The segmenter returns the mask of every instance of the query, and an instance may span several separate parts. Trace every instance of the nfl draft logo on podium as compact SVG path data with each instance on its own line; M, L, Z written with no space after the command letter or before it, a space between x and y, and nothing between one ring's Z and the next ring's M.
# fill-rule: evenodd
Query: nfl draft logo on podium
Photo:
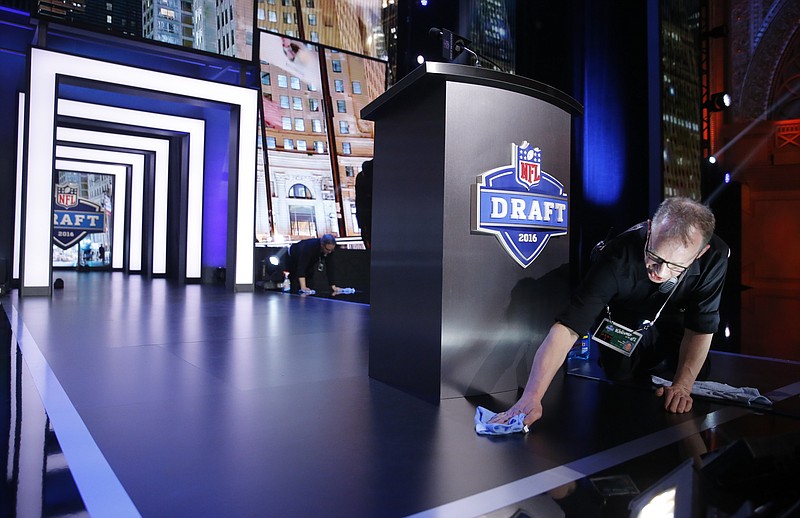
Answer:
M512 144L512 163L486 172L477 177L477 184L472 186L472 232L495 235L508 254L523 268L527 268L539 256L552 236L566 235L568 227L568 200L562 184L552 176L542 170L542 150L525 141L520 145Z

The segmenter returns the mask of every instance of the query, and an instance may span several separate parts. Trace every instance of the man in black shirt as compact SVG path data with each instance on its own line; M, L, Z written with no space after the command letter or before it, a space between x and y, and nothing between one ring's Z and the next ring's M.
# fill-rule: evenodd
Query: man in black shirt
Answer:
M691 387L705 365L713 334L719 325L719 304L726 273L729 250L726 244L713 234L715 219L708 207L687 198L667 198L659 207L652 220L633 227L603 246L595 257L587 275L537 351L529 378L522 396L517 403L494 418L494 422L503 422L520 413L526 414L524 422L528 426L542 416L541 399L577 338L589 330L594 331L597 320L603 320L602 330L612 328L632 330L642 336L638 343L620 344L620 352L601 346L601 361L608 375L615 379L625 379L646 373L652 368L664 363L675 371L672 387L658 388L656 394L664 397L665 410L675 413L688 412L692 408Z
M309 281L313 276L315 271L325 273L332 291L335 295L342 290L335 285L335 266L333 255L336 245L335 237L330 234L326 234L319 238L311 238L294 243L289 249L287 265L291 281L296 281L299 287L299 292L303 294L313 294Z
M361 232L362 239L367 249L371 249L371 232L372 210L372 182L373 158L364 162L362 166L362 171L356 176L355 187L355 193L356 215Z

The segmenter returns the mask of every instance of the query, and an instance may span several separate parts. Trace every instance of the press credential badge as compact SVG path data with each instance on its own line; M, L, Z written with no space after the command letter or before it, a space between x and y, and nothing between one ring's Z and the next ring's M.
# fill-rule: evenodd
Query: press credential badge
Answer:
M642 334L626 327L613 321L608 318L604 318L592 337L596 341L628 357L632 354L642 337Z

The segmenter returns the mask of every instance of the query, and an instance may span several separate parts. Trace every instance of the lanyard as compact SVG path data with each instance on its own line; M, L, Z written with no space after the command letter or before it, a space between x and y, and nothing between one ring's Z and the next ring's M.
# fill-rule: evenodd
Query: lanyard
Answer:
M669 295L665 300L661 307L657 312L654 317L652 321L648 320L644 320L641 326L635 332L647 331L656 321L665 307L667 303L675 291L682 280L686 272L683 272L678 278L677 282L670 291ZM611 315L610 306L606 304L607 315L608 313L608 319L613 322Z

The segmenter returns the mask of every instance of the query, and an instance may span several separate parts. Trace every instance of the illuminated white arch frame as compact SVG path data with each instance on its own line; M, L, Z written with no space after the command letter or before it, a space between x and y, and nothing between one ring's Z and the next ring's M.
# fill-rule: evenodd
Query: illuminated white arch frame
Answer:
M128 268L132 271L141 271L142 243L143 232L141 223L135 224L143 221L144 193L144 176L145 160L143 154L56 145L56 169L60 169L58 165L59 160L85 161L90 162L127 165L131 167L130 185L125 180L120 184L120 178L115 174L117 183L115 200L113 250L121 252L125 245L124 227L126 211L117 211L116 208L122 198L130 192L129 220L131 224L128 242L129 256ZM112 258L114 268L123 268L124 264L120 253L115 253ZM120 225L117 227L117 216L120 216Z
M196 119L69 100L59 98L57 110L58 115L76 118L80 118L138 127L172 131L189 135L188 171L190 180L186 251L187 255L186 277L192 279L201 277L202 209L205 142L205 120ZM169 180L168 157L165 158L166 174L156 176L154 188L153 247L153 273L162 274L166 272L167 228L167 201Z
M235 213L229 206L229 213L234 219L234 233L228 236L228 247L233 240L232 256L234 275L234 289L253 290L253 249L255 198L257 90L147 70L74 56L38 48L31 48L27 109L27 136L24 199L21 263L21 295L49 295L51 291L51 247L50 234L53 199L52 192L36 186L52 184L56 104L57 100L57 76L62 75L122 85L154 92L163 92L227 104L238 108L238 140L237 159L238 171L232 171L228 181L235 182L235 200L228 200L235 205ZM199 197L200 207L196 207L198 198L193 192L202 188L202 178L190 178L188 223L202 227L202 196ZM200 254L187 254L187 278L200 276L199 266L189 268L188 259ZM201 240L194 243L187 238L187 247L201 247ZM197 213L199 223L191 221Z
M155 156L154 173L154 189L163 189L165 192L154 197L161 205L153 208L154 213L153 222L154 228L153 233L163 237L164 244L153 251L152 264L152 273L156 275L166 274L166 191L168 183L170 142L164 138L154 138L71 128L58 127L57 132L57 141L62 142L90 143L102 146L133 149L152 152ZM141 259L137 268L130 254L128 267L130 271L141 271ZM135 220L131 217L131 232L130 239L135 241L134 230L138 230L141 237L144 228L135 229ZM131 252L135 247L135 243L130 242ZM141 243L139 248L141 252Z
M60 127L57 130L57 140L64 142L89 143L122 148L129 148L154 152L155 156L155 175L157 184L159 178L164 179L160 184L165 191L167 187L170 142L163 138L153 138ZM24 116L24 94L20 94L19 107L20 121L19 119L18 168L15 217L15 221L20 222L22 163L22 131ZM128 271L141 271L141 242L142 230L132 223L129 244L134 255L129 254ZM157 275L166 273L166 246L162 245L159 253L154 254L152 272ZM160 215L160 233L166 240L166 194L164 193L159 199L163 200L162 207L154 208L154 212ZM115 221L115 250L123 250L116 237L123 238L124 234L117 230L124 229L124 219L118 228ZM123 268L123 255L118 253L112 259L114 268ZM19 254L14 253L14 279L19 279ZM197 122L189 119L189 124L179 124L179 126L187 126L191 133L197 133ZM19 250L20 228L19 222L15 227L15 250ZM134 188L131 196L132 205L136 203L138 189ZM120 214L124 215L125 211L115 210L115 219ZM118 193L125 194L118 181L117 186ZM132 207L132 214L137 213L136 207ZM153 224L156 225L158 218L156 217ZM79 104L72 107L80 109ZM86 172L104 172L99 170ZM134 175L139 168L134 168ZM141 206L137 212L142 213ZM117 201L117 209L121 208ZM132 218L132 222L138 221Z
M22 223L21 215L22 211L22 188L25 134L24 130L25 126L25 93L19 93L18 98L18 120L17 143L16 172L16 194L15 201L13 259L13 280L20 280L21 233Z
M107 174L115 177L115 189L118 195L128 188L126 179L128 167L124 165L67 160L56 158L55 169L96 174ZM125 195L117 196L114 206L113 218L112 267L118 269L123 267L123 260L124 232L125 214L126 206L124 201Z

